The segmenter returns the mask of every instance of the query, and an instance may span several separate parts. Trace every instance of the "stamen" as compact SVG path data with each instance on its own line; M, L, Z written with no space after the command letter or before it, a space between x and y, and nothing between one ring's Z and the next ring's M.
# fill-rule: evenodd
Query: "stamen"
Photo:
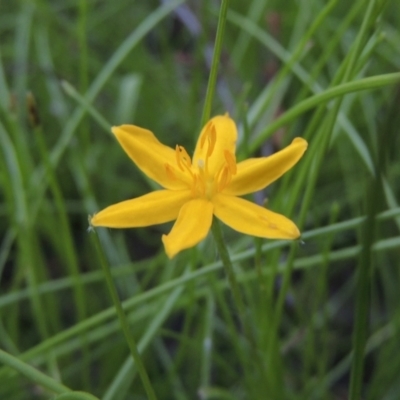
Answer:
M224 155L228 168L232 175L235 175L237 171L236 159L234 154L228 150L224 150Z
M179 147L180 146L176 145L176 159L178 167L183 171L184 171L184 167L182 165L180 153Z
M209 132L210 129L213 124L214 123L210 120L206 125L204 129L204 134L201 136L200 141L200 148L203 149L205 142L206 138L207 139Z
M183 171L185 171L185 169L190 171L191 165L191 159L187 152L183 146L176 145L176 160L179 168Z
M204 134L201 136L200 141L200 148L203 149L206 141L206 139L208 143L207 156L205 157L209 157L212 153L214 149L216 141L216 131L214 123L210 120L205 127L204 130Z
M176 178L173 167L171 166L167 163L166 162L165 166L167 177L171 180L176 180Z
M210 157L215 147L216 141L216 132L215 125L213 124L210 129L208 137L208 142L207 157Z
M230 183L231 179L231 174L229 168L226 166L221 169L218 179L218 191L220 192Z

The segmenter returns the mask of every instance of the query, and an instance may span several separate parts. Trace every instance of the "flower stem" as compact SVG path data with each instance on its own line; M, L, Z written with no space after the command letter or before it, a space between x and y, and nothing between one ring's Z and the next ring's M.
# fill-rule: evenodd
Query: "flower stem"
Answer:
M232 263L226 246L222 236L222 233L219 221L214 217L212 225L212 232L225 270L228 277L229 281L232 291L234 300L240 316L243 327L245 327L244 320L244 303L241 294L233 269Z
M213 55L211 68L207 87L206 96L201 121L201 126L204 126L206 122L210 119L211 112L211 108L215 90L217 76L224 33L228 7L229 3L229 0L222 0L219 14L218 23L215 42Z
M12 368L20 373L36 384L41 386L57 394L72 392L72 390L59 382L41 372L35 368L16 357L0 349L0 362Z
M142 383L147 394L148 399L153 400L157 399L149 378L142 361L133 336L131 332L115 286L112 277L108 263L99 239L97 233L94 231L92 237L99 256L105 278L107 285L119 319L121 327L135 363L137 367Z

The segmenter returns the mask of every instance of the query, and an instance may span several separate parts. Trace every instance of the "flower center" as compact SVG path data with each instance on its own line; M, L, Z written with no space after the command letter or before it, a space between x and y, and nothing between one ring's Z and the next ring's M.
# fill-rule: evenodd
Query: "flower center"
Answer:
M176 163L179 170L185 174L188 179L184 182L188 182L194 198L204 198L211 200L215 194L222 191L230 183L232 176L236 174L236 159L231 150L216 148L217 140L216 130L212 123L207 126L201 138L199 144L202 157L197 160L197 163L193 164L191 158L182 146L177 145L175 149L176 157ZM165 165L167 175L172 179L177 179L174 168L168 164Z

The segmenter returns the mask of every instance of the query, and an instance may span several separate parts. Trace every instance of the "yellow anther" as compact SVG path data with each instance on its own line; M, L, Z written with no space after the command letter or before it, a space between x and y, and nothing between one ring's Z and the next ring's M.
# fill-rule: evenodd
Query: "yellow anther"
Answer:
M229 169L226 165L225 167L223 167L219 175L218 180L218 190L219 192L223 190L230 182L231 180L231 174Z
M190 169L191 165L191 158L186 151L183 146L176 145L176 159L178 167L183 171Z
M215 147L216 141L216 130L214 125L212 125L209 131L208 138L207 136L208 142L207 157L210 157Z
M182 170L180 171L184 171L184 168L182 164L181 159L179 147L180 146L176 145L176 160L178 167Z
M212 153L214 149L216 141L216 131L215 126L212 121L209 121L205 127L204 130L204 134L201 136L200 141L200 147L202 150L204 146L207 139L208 144L207 155L208 158Z
M224 156L228 167L231 174L234 175L236 174L237 170L236 159L234 154L228 150L224 150Z
M200 139L200 149L203 149L205 142L205 141L208 137L209 133L209 131L213 125L213 122L210 120L206 125L204 129L204 132Z
M166 173L169 179L174 181L175 179L176 181L176 178L173 167L171 166L167 163L166 162L165 167Z

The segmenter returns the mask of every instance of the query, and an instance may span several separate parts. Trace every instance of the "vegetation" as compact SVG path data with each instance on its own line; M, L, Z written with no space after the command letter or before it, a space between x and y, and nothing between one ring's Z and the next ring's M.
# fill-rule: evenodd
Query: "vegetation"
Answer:
M18 0L0 4L0 398L10 400L39 399L102 399L106 400L167 399L268 399L397 400L400 396L399 310L400 199L400 112L400 12L397 0L320 1L213 0L127 1L109 2L96 0L64 1ZM166 256L160 237L171 229L171 224L123 230L99 228L89 231L88 217L111 204L143 195L157 188L128 158L111 133L111 125L134 124L151 130L161 142L173 147L178 143L192 153L202 125L210 117L228 112L240 128L236 159L270 155L288 145L295 136L308 140L309 148L297 165L269 188L246 197L292 219L303 233L299 241L263 240L242 234L222 225L222 240L218 228L196 247L184 250L171 260Z

